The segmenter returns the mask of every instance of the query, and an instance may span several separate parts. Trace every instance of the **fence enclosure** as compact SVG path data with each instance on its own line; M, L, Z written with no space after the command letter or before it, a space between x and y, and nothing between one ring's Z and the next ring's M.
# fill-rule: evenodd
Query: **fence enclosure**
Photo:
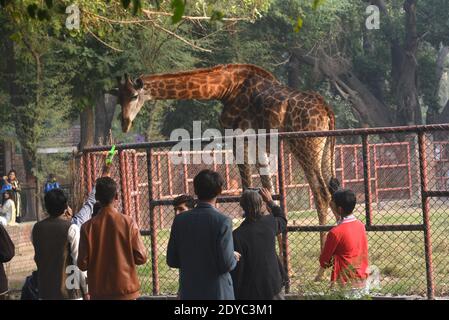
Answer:
M279 251L289 271L290 281L286 288L288 292L305 296L328 292L329 283L315 283L313 279L317 270L320 250L319 233L330 229L334 218L329 210L328 225L319 226L312 194L302 169L289 149L289 139L310 139L333 136L338 137L335 152L335 172L343 188L353 189L357 195L356 216L366 224L369 241L370 263L374 278L378 275L380 279L379 287L372 290L380 294L435 296L449 295L449 274L446 269L449 264L449 242L446 238L449 209L449 141L434 141L435 132L449 133L449 125L388 128L356 129L321 132L279 133L278 171L273 173L274 198L279 201L288 218L288 232L284 236ZM169 157L174 154L169 149L178 142L161 142L118 145L112 168L112 177L119 181L119 208L124 214L131 215L139 225L151 258L147 264L139 268L143 293L154 295L173 295L177 293L178 272L166 265L165 255L170 229L174 216L170 201L179 194L186 193L193 194L193 178L201 169L208 168L219 171L226 181L224 192L218 200L219 210L231 217L236 227L242 220L238 201L241 188L239 172L236 165L216 162L219 152L223 159L233 156L230 150L208 152L214 159L213 164L173 164ZM73 167L77 178L72 189L74 202L79 205L92 189L95 179L100 176L109 146L86 148L82 155L74 158ZM253 171L253 185L260 185L259 175ZM182 157L191 158L195 152L185 152ZM347 139L357 143L348 144Z

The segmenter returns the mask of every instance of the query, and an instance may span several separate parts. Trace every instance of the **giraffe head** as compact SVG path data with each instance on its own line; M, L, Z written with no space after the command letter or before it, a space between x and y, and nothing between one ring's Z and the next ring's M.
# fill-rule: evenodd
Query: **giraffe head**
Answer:
M133 121L138 113L142 107L146 99L144 93L144 84L141 78L138 78L134 81L129 78L128 74L124 74L124 83L121 77L117 77L118 85L118 101L121 106L122 110L121 115L121 119L122 131L126 133L130 130Z

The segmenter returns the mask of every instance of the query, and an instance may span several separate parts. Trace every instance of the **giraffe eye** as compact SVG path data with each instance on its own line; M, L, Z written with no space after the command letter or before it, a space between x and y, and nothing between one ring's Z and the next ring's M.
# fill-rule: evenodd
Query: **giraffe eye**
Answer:
M136 100L138 98L138 94L134 94L136 95L131 96L131 100Z

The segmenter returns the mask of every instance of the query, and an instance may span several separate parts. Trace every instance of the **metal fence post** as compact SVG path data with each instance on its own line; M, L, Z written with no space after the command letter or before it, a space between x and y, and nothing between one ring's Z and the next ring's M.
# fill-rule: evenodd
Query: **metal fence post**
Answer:
M152 167L152 149L150 146L147 150L147 170L148 182L149 204L150 232L151 252L152 274L152 280L153 286L152 291L153 295L159 295L160 290L159 285L158 266L157 243L157 234L155 217L154 213L153 192L153 187L152 180L153 182Z
M368 138L368 134L362 134L362 146L363 168L364 180L365 198L366 220L366 225L370 226L372 223L372 208L371 173L371 167L369 147Z
M92 177L91 158L91 153L87 152L89 153L86 153L86 169L87 185L88 195L92 190Z
M126 196L127 191L127 187L126 167L123 150L119 150L118 155L119 153L119 174L121 185L121 191L122 209L124 214L127 215L129 214L127 209L127 194Z
M278 147L278 170L280 205L281 209L287 217L287 207L285 187L284 166L284 152L283 139L280 137ZM285 294L289 293L290 289L290 264L288 242L288 234L286 230L282 235L282 253L283 263L287 276L287 281L285 285Z
M137 153L135 149L132 154L133 172L133 179L132 184L133 182L133 186L134 196L133 194L134 199L135 207L134 205L135 211L135 216L136 222L140 227L140 194L139 185L138 164Z
M431 235L430 226L429 203L428 191L427 168L426 146L425 143L426 138L424 132L420 131L418 134L419 162L420 166L421 190L421 198L423 215L424 233L425 252L426 270L427 289L427 293L428 299L434 299L433 267L432 258L432 250Z

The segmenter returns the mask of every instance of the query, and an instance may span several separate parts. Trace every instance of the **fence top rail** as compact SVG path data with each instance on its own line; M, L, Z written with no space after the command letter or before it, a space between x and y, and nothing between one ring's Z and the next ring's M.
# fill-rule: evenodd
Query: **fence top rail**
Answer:
M383 134L410 133L418 133L436 131L449 131L449 122L448 124L403 126L395 127L358 128L354 129L344 129L320 131L308 131L286 132L280 132L257 134L245 134L239 135L222 137L228 140L235 139L277 136L279 138L304 138L317 137L340 136L368 135ZM207 137L209 138L182 140L173 140L149 142L137 143L128 143L115 145L117 150L132 149L144 149L174 146L182 141L185 142L209 143L214 142L215 137ZM111 147L111 145L106 145L102 146L93 146L85 148L81 151L85 152L108 151Z

